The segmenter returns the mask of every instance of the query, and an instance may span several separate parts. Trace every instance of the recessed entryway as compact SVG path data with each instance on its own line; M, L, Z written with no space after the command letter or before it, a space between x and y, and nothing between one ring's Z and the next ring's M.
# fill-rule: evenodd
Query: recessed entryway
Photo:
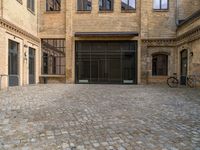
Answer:
M106 83L127 84L136 84L137 82L137 41L76 41L76 83Z
M9 52L8 61L8 68L9 82L9 86L18 86L19 84L19 43L15 42L16 41L9 40L8 43L8 52L9 50L8 54Z

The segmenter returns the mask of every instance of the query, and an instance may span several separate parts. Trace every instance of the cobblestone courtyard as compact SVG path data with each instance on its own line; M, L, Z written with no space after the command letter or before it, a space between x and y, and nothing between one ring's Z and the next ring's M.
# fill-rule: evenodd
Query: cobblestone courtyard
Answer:
M79 150L93 150L126 150L200 150L200 89L188 89L184 88L176 89L171 89L167 87L157 86L141 86L132 85L128 86L122 85L41 85L22 87L17 87L9 89L9 91L0 91L0 150L8 149L13 150L17 149L27 150L31 149L40 150Z

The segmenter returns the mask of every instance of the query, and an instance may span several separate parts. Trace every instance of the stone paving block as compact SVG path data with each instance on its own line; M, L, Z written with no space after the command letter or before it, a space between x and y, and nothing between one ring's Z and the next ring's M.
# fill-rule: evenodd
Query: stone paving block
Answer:
M173 89L163 86L153 86L133 85L129 86L119 85L63 85L56 84L54 85L42 85L18 87L5 91L0 91L0 149L17 150L21 149L52 150L137 150L145 149L150 150L198 150L200 146L200 93L198 89L189 89L185 88L177 89Z

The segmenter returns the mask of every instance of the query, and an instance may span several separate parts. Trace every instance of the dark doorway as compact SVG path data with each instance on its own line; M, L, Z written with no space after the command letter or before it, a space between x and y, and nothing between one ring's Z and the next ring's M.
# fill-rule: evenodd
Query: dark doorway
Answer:
M152 75L155 76L167 76L168 74L168 55L164 54L156 54L152 56Z
M180 62L181 66L180 68L181 68L180 72L181 72L180 76L181 74L180 80L182 85L186 85L187 74L188 66L188 51L187 50L183 50L183 52L182 50L180 54L181 58L181 64Z
M9 51L8 66L9 83L9 86L18 86L19 84L19 44L17 42L10 40L9 41L8 47Z
M35 49L31 48L29 48L29 84L35 84Z
M137 42L135 41L77 41L76 44L76 83L106 83L127 84L136 84L137 82Z
M43 53L43 69L42 73L44 74L48 74L48 54L44 52Z

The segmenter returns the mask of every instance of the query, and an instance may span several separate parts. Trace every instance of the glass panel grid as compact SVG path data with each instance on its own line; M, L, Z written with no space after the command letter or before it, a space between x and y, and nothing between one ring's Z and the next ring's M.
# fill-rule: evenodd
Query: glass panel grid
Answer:
M97 41L90 41L86 42L80 41L82 42L76 42L76 82L79 83L84 83L81 81L89 81L86 83L133 83L131 84L136 83L137 74L137 42L135 41L121 42L123 41L113 41L109 42L105 41L101 41L95 42ZM136 48L136 49L132 49L130 48ZM123 81L128 81L126 82Z

